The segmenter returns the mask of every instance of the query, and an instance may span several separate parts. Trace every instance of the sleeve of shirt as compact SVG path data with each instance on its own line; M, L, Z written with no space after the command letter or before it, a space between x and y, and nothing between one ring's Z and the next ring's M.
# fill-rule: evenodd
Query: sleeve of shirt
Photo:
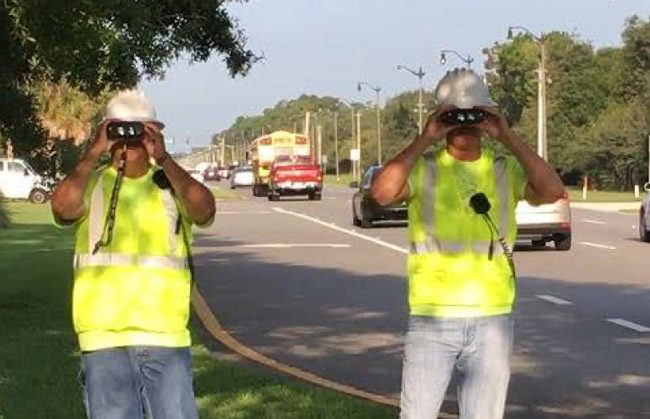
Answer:
M75 227L85 220L88 216L90 211L91 199L92 193L96 185L99 178L99 172L94 172L84 193L84 211L83 215L79 218L73 221L69 221L63 220L57 217L53 212L51 213L52 219L53 224L57 227L66 229Z
M517 202L525 198L525 192L528 181L527 177L524 170L516 158L512 157L507 157L507 168L513 189L513 195L516 203Z
M421 154L417 159L408 177L407 181L409 188L409 197L407 198L407 202L410 202L420 196L420 192L422 171L424 166L424 158Z

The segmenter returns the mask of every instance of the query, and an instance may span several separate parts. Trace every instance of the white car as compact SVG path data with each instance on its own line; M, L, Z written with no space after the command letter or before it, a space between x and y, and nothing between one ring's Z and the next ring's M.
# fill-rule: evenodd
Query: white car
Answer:
M27 162L21 159L14 159L0 158L0 197L15 199L27 199L34 203L43 203L47 201L50 192L44 185L42 179Z
M253 185L255 181L253 171L251 167L240 167L235 169L234 168L230 181L230 188L234 189L237 187L249 187Z
M205 183L204 175L203 174L200 170L196 169L186 169L186 170L193 178L201 183Z
M642 203L639 214L639 234L640 240L646 242L650 242L650 226L648 222L650 218L650 182L645 184L644 188L648 193Z
M516 209L516 218L518 231L517 240L530 240L534 246L545 246L546 242L553 241L556 250L569 250L571 246L571 211L567 194L565 198L561 199L554 203L536 206L532 206L525 201L520 201Z

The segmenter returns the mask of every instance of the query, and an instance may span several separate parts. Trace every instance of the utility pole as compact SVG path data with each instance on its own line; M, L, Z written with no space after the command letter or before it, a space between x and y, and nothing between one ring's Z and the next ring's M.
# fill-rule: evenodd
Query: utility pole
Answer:
M361 173L362 169L361 162L361 113L357 110L356 117L356 133L357 145L357 149L359 153L359 158L357 161L357 180L360 184L362 175Z
M546 161L548 161L548 153L546 133L546 128L547 124L546 117L546 54L544 42L540 40L540 65L538 73L538 151L538 155L542 157Z
M317 138L318 158L318 164L322 166L322 126L318 124L317 129Z
M220 167L224 167L225 165L225 136L221 136L220 153Z
M335 169L336 177L337 181L340 180L339 171L339 160L338 137L338 112L334 110L334 130L335 152Z

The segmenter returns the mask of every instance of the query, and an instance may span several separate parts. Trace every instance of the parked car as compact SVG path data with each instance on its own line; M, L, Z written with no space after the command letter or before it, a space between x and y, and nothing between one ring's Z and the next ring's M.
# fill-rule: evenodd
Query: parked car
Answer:
M218 168L215 166L207 166L203 171L203 175L205 180L208 181L219 181L221 180L221 176L219 175Z
M565 197L551 204L546 204L537 206L533 206L524 201L519 202L516 208L516 218L518 231L517 240L530 240L534 246L545 246L546 243L552 241L556 250L561 250L565 251L570 249L572 241L571 230L571 215L569 199L566 193Z
M641 205L639 216L639 234L640 240L646 242L650 242L650 226L648 222L650 218L650 182L645 184L644 189L648 192Z
M388 206L381 206L374 201L371 197L369 191L371 183L381 166L370 166L364 175L362 182L352 199L352 213L353 225L363 228L368 228L373 227L375 221L406 221L408 218L408 212L406 203L404 202Z
M44 203L49 199L53 186L53 182L43 178L36 174L35 170L25 161L21 159L14 159L0 158L0 197L15 199L28 199L30 202L40 204Z
M252 167L244 166L246 167L240 167L235 169L232 174L230 180L230 188L234 189L238 187L251 187L254 183L254 175Z
M219 173L220 178L225 179L230 179L231 173L231 169L228 167L220 167L218 170L218 175Z

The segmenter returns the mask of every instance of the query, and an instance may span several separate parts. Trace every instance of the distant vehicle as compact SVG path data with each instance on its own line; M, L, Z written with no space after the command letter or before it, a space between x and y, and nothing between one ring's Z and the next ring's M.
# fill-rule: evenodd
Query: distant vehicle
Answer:
M218 172L218 167L212 165L207 167L202 171L205 180L208 181L220 181L221 177Z
M640 240L646 242L650 242L650 226L648 222L650 218L650 182L645 184L644 189L648 192L642 203L639 214L639 234Z
M370 195L369 191L371 183L381 166L370 166L364 175L362 182L357 191L352 198L352 215L353 225L363 228L369 228L373 227L376 221L406 221L408 218L408 209L406 203L404 202L387 206L382 206L375 202Z
M46 202L49 198L53 187L53 183L44 179L40 176L36 174L35 170L25 161L21 159L14 159L0 158L0 197L15 199L28 199L31 203L41 204Z
M565 197L551 204L547 204L536 206L532 206L524 201L520 201L516 208L516 218L518 231L517 240L530 240L534 246L545 246L547 242L552 241L556 250L560 250L565 251L570 249L572 241L571 228L571 217L570 204L566 193Z
M185 169L193 178L201 183L205 183L205 179L203 175L200 170L194 169Z
M276 160L284 158L305 157L311 157L310 141L306 136L285 131L278 131L256 138L251 144L248 151L252 164L255 180L253 187L253 195L258 197L263 196L268 196L269 188L269 179L272 165Z
M252 187L255 181L253 171L251 167L246 166L237 168L232 173L230 181L230 188L234 189L238 187Z
M217 170L218 174L221 179L228 179L230 176L229 169L225 167L219 167Z
M288 196L307 195L309 200L321 200L322 194L322 185L323 179L321 166L313 162L309 156L300 156L298 157L280 157L272 164L269 180L269 184L268 199L272 201L278 200L281 196Z

